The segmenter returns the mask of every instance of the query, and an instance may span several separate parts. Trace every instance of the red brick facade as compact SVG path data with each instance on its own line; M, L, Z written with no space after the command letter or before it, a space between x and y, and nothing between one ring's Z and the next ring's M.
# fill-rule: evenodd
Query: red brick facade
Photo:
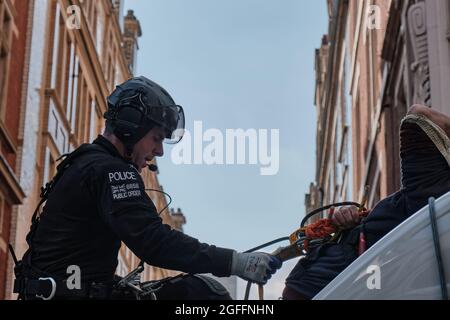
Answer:
M0 47L0 300L12 298L13 263L7 252L7 244L11 242L19 259L28 247L25 238L30 226L31 216L39 200L39 189L55 174L56 160L61 154L71 151L82 143L92 141L104 128L103 114L106 110L106 97L116 85L133 76L137 45L141 33L139 21L130 9L125 17L122 16L123 1L119 0L0 0ZM120 251L118 273L124 275L136 267L139 261L124 245ZM70 28L67 23L69 17L67 11L68 5L76 5L81 10L80 28ZM150 280L172 275L173 271L147 267L143 275L143 280ZM143 177L146 185L154 189L160 189L157 174L147 172ZM160 210L167 204L165 196L151 191L150 195ZM165 224L174 225L169 210L165 210L161 215Z
M0 1L0 20L2 24L0 33L2 40L0 53L2 61L0 72L5 80L0 83L2 87L0 93L0 190L0 299L4 298L8 254L7 245L10 240L10 229L13 206L22 202L23 194L18 183L19 179L17 169L18 150L21 144L20 131L19 131L23 105L24 79L25 54L27 38L27 31L30 1L7 1Z
M399 148L399 126L409 107L416 103L425 105L450 115L450 91L448 87L450 76L450 2L446 0L382 0L362 1L358 0L340 1L328 0L330 20L329 34L325 36L321 47L316 53L317 160L316 177L305 200L307 211L319 206L342 200L361 201L365 186L369 186L368 207L372 207L379 200L401 188Z

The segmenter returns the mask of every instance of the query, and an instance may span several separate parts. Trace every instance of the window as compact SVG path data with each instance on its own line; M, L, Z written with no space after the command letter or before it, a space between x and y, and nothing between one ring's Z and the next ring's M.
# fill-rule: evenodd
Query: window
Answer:
M90 108L90 116L89 135L88 140L89 142L93 140L96 136L98 133L98 129L99 125L98 123L100 119L99 120L99 115L98 115L95 101L92 101Z
M342 180L341 195L341 199L344 201L348 200L350 193L348 189L348 181L349 167L348 165L344 165L343 167Z
M446 1L447 5L447 19L446 19L448 24L447 31L447 38L450 42L450 1Z
M54 158L50 152L49 156L48 169L48 175L46 178L47 180L45 181L51 181L56 173L56 165L55 156Z
M67 139L65 131L61 126L59 129L60 133L60 137L59 142L58 140L61 149L60 149L62 153L63 153L67 152L69 148L67 143Z
M67 72L68 72L67 77L68 84L67 85L67 91L65 95L65 103L64 103L66 115L68 120L70 120L72 104L73 102L73 95L77 93L73 90L75 90L76 84L76 72L78 59L75 53L76 52L74 43L69 43L70 51L69 49L69 54L68 59L69 57Z
M41 178L42 179L41 184L43 185L48 182L52 180L56 172L56 167L57 165L55 159L57 159L59 155L53 155L50 147L45 148L45 154L44 167L43 174Z
M93 109L93 134L91 137L91 140L93 140L96 136L102 132L104 124L103 117L101 112L98 106L98 104L94 104Z
M339 161L338 157L339 157L342 142L342 125L343 121L342 116L342 110L341 112L342 107L341 103L342 101L340 96L338 96L337 100L336 111L336 115L335 134L335 162ZM341 91L338 92L341 93Z
M101 57L103 52L103 44L104 40L103 35L104 37L105 15L102 6L99 6L96 12L96 16L95 37L95 43L97 51L98 56Z
M82 143L87 142L90 140L91 129L92 113L92 106L95 105L94 101L90 93L86 91L87 97L87 102L84 106L83 104L80 109L82 110L81 115L82 113L82 118L80 119L81 127L80 126L81 139L78 141Z
M116 48L114 40L114 36L112 30L109 33L109 38L108 45L105 52L107 57L106 59L105 72L105 77L107 82L108 88L113 89L115 82L115 75L116 69L119 69L115 67L116 55Z
M75 55L76 49L74 44L71 39L63 17L59 3L56 3L54 8L55 18L53 43L52 80L51 85L55 90L61 104L65 109L68 119L70 114L70 106L72 102L73 87L75 72L76 65L75 60Z
M66 110L69 101L68 97L69 93L69 81L72 85L72 81L70 81L70 74L73 70L71 70L71 65L73 69L74 47L69 36L68 29L64 27L64 42L61 44L63 48L63 52L62 61L58 64L61 69L60 70L61 76L60 74L61 81L60 86L59 95L61 99L62 106L66 106Z
M0 118L3 119L4 115L4 104L6 99L7 85L7 79L9 71L9 60L10 52L12 41L12 37L13 23L11 11L8 6L9 1L0 1Z
M88 88L84 77L80 76L79 81L79 97L78 106L76 111L75 128L75 133L78 143L81 143L85 141L84 132L86 125L86 111L88 104Z
M75 124L77 109L79 102L79 94L80 80L82 76L82 73L78 56L75 56L74 65L69 78L71 80L71 84L69 86L69 96L67 110L67 115L69 122L71 126L71 130L74 131L75 129Z
M52 109L50 117L52 117L51 118L49 122L53 124L54 124L53 129L50 133L52 133L56 141L57 138L58 140L58 132L59 124L58 117L54 109L53 111Z
M52 79L51 86L58 90L61 82L60 78L61 74L58 67L62 59L62 51L63 47L59 45L63 42L64 32L64 22L61 13L59 3L57 3L54 8L55 12L55 19L53 41L53 58Z
M4 209L5 202L2 194L0 192L0 235L4 234L3 233L4 213L5 210Z
M325 189L327 193L326 198L327 198L327 202L328 204L332 203L334 186L332 179L332 174L333 173L329 172L328 177L328 185L326 189Z
M342 108L343 116L342 116L344 128L343 140L344 140L342 156L342 161L345 165L343 182L345 193L342 199L347 199L353 196L353 192L352 188L353 182L353 168L352 164L353 154L353 145L352 130L355 128L352 128L352 107L353 100L350 94L351 89L350 86L350 72L351 58L350 51L347 47L344 63L343 77L344 81L343 91L342 98L343 96Z
M71 125L73 131L75 131L77 111L79 105L84 102L80 97L82 88L80 84L81 72L80 59L77 54L78 48L77 43L72 39L70 30L66 28L59 3L56 3L54 7L55 17L53 42L52 75L51 86L54 90L65 112L66 118ZM82 2L83 8L92 1Z
M354 131L355 133L354 137L355 145L355 160L358 164L356 165L355 176L356 182L359 183L361 178L361 173L362 169L363 159L361 135L361 126L362 120L361 122L360 107L360 99L359 94L358 92L355 101L355 119L353 122L355 125ZM355 188L357 187L356 185Z
M366 116L367 126L366 131L367 137L367 143L370 139L371 131L373 115L374 111L373 100L374 93L373 80L373 66L372 59L373 61L372 52L373 54L372 47L372 30L367 30L367 36L365 48L365 52L366 56L365 57L366 61L365 66L367 71L366 73L367 77L366 81L367 87L367 118Z

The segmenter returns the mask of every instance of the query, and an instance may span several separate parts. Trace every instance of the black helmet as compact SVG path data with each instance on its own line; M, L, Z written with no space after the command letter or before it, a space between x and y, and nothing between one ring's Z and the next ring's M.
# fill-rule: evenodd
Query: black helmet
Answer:
M183 108L175 103L174 101L164 88L143 76L130 79L119 85L116 88L107 99L108 109L103 116L112 127L114 134L123 142L127 149L127 152L131 154L134 145L150 131L153 127L158 126L163 128L166 134L164 142L169 143L176 143L180 141L184 132L185 121Z

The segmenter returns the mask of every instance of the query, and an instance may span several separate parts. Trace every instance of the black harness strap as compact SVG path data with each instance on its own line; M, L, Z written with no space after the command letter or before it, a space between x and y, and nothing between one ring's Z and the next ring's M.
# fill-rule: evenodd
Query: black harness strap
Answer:
M57 160L64 159L57 167L57 172L53 179L45 184L45 187L41 187L40 201L37 206L33 214L32 218L32 222L31 231L27 237L27 242L31 248L32 239L37 227L38 222L39 224L40 209L43 203L48 200L50 194L54 187L63 175L66 170L71 166L75 159L89 152L95 151L100 152L105 152L105 150L102 146L95 144L83 144L71 153L63 155Z
M89 152L107 152L101 145L95 144L83 144L71 153L62 155L58 160L64 159L57 167L57 172L53 179L45 184L45 187L41 187L40 200L32 216L30 230L26 237L29 247L24 256L26 257L25 261L27 266L31 272L32 276L38 278L43 276L55 278L49 275L45 272L34 267L31 262L31 258L33 250L33 239L39 224L41 211L40 210L43 203L47 201L51 192L64 173L73 163L79 157ZM28 279L28 275L23 274L24 261L18 261L11 246L10 250L15 262L15 276L16 274L15 288L14 292L19 293L19 299L24 298L25 296L25 289L33 290L33 279ZM38 279L34 286L36 290L42 288ZM32 286L28 288L27 283ZM56 279L56 281L60 281L60 279Z

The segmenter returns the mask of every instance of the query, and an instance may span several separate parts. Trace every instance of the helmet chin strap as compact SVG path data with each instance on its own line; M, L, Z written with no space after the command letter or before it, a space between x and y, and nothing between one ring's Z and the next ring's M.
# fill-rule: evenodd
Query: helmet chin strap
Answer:
M129 142L128 143L124 143L125 148L124 159L131 164L136 167L132 159L133 150L135 145Z
M127 160L131 160L132 158L133 148L129 146L126 146L125 153L125 157Z

